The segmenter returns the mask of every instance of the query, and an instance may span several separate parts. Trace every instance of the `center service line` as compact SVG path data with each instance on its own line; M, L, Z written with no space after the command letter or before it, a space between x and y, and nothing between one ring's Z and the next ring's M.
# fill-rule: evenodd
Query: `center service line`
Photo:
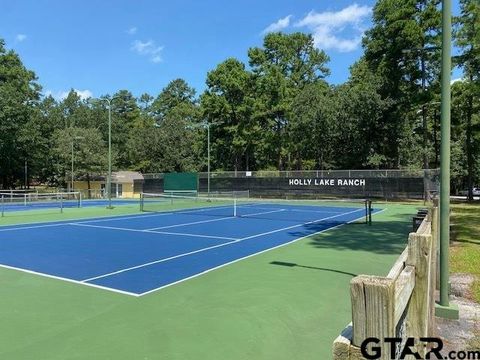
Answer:
M115 275L137 269L176 259L194 254L229 245L250 239L257 237L266 235L289 229L298 227L310 224L317 222L334 218L352 213L359 211L364 209L358 209L353 211L341 214L319 219L305 223L291 226L255 235L239 239L216 245L208 247L185 253L180 254L166 258L161 259L150 262L127 268L94 277L83 280L80 282L84 283L103 278Z

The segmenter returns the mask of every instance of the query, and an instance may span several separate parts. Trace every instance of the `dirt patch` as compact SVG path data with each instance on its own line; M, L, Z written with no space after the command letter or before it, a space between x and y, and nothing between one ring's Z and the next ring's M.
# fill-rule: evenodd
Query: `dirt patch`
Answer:
M471 287L476 277L470 274L455 274L451 276L451 293L451 302L457 305L459 309L460 320L450 320L442 319L437 317L436 320L437 335L441 337L444 341L445 351L480 350L480 305L471 300Z
M468 299L473 300L471 288L472 288L472 285L476 279L475 275L466 273L459 273L451 275L450 279L451 283L451 294L456 297Z

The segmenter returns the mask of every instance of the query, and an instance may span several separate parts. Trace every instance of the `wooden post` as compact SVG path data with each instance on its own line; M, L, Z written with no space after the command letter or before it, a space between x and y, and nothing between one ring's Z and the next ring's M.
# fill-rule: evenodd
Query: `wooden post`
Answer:
M365 275L361 275L356 277L351 280L350 287L351 298L352 312L352 322L353 326L352 343L358 347L366 337L366 309L364 287L364 282L370 277Z
M359 347L364 340L369 337L375 337L380 339L380 343L374 346L380 346L383 350L381 359L389 359L389 352L385 346L384 337L395 337L395 326L394 322L395 306L393 299L395 288L395 280L376 276L367 276L363 275L352 279L351 285L352 303L353 337L353 345Z
M351 282L352 322L333 343L333 360L357 360L364 359L361 354L360 347L363 341L367 338L372 337L380 339L380 343L370 345L382 348L382 360L390 359L391 350L390 345L382 340L387 337L412 337L416 338L433 336L434 330L434 290L436 266L436 241L438 237L438 209L433 207L416 232L409 235L409 241L407 247L397 260L386 277L362 275L355 277ZM416 343L416 350L423 357L427 350L423 343ZM395 351L399 350L398 346Z
M365 291L367 320L366 325L366 333L367 337L375 337L380 339L380 343L378 344L383 350L381 359L390 359L390 355L385 346L384 337L394 337L396 324L394 324L394 302L392 301L394 294L394 282L393 280L381 277L372 277L369 281L364 284Z
M424 234L410 233L408 242L409 253L407 264L415 267L415 287L413 290L407 310L407 332L409 336L417 338L428 336L429 322L429 305L431 301L429 288L431 284L430 274L431 254L431 234ZM422 356L425 355L425 347L421 344L417 344L417 350Z

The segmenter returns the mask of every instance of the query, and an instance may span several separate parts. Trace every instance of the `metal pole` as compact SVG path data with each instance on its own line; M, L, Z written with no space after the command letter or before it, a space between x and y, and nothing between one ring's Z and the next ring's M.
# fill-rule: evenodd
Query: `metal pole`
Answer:
M426 87L425 71L425 67L424 52L422 51L421 63L422 81L422 93L423 97L422 102L422 115L423 137L423 152L424 150L423 159L423 165L424 169L429 169L428 158L427 147L428 139L427 120L425 102L424 104Z
M437 130L437 125L438 127L437 120L437 110L435 107L434 114L434 124L433 128L434 142L435 158L435 162L434 166L436 169L439 165L438 164L438 156L439 158L438 149Z
M210 125L207 121L207 188L208 198L210 195Z
M24 169L25 181L25 189L29 188L28 187L28 164L26 159L25 161Z
M74 191L74 140L72 136L71 151L71 190L69 191Z
M107 181L108 203L108 209L112 209L111 187L111 175L112 163L111 142L111 100L108 100L109 109L108 110L108 163L108 168Z
M450 87L451 71L451 0L443 0L442 11L442 21L443 25L442 32L442 57L441 80L441 134L440 165L441 171L440 194L440 306L449 307L449 233L450 223L449 219L450 205L450 109L450 101L451 91Z
M111 188L112 165L112 152L111 139L112 127L111 110L112 100L118 96L113 96L110 100L109 98L95 99L92 100L99 101L106 101L108 104L108 168L107 181L105 190L108 195L108 204L107 208L112 209Z
M427 127L427 120L425 102L424 104L425 98L426 84L425 73L426 69L425 68L425 61L424 57L426 49L422 48L421 57L421 73L422 79L421 77L422 97L422 116L423 138L423 173L424 195L424 205L428 200L427 175L427 171L425 171L429 168L428 159L427 146L428 142Z

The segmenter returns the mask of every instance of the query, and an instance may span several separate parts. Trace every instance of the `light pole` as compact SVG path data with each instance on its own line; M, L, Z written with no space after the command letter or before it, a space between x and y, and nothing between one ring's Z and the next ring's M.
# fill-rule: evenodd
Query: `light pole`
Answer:
M440 176L440 229L439 233L440 237L440 301L436 308L436 315L445 318L458 319L459 315L457 307L450 303L449 298L449 256L450 234L450 151L451 104L450 100L451 92L450 84L451 76L451 19L452 15L451 8L451 0L442 0L442 56L441 79L441 130L440 167L441 171Z
M108 204L107 209L113 209L112 203L111 192L111 183L112 163L112 159L111 136L111 104L113 99L118 98L118 96L115 96L111 98L105 98L91 99L90 102L94 102L103 101L107 102L108 106L108 169L106 189L108 196Z
M74 137L72 137L71 148L71 190L73 193L74 189L74 140L77 140L84 139L84 137L76 136Z
M24 186L26 190L28 187L28 165L27 160L25 160L24 169L24 177L25 177L24 181L25 185Z
M207 129L207 190L208 198L210 195L210 123L206 122L205 125Z
M187 128L196 128L201 127L205 129L206 127L207 131L207 190L208 198L210 195L210 180L211 176L210 155L210 127L211 125L215 125L218 123L211 123L206 120L205 120L200 123L193 125L192 125Z

